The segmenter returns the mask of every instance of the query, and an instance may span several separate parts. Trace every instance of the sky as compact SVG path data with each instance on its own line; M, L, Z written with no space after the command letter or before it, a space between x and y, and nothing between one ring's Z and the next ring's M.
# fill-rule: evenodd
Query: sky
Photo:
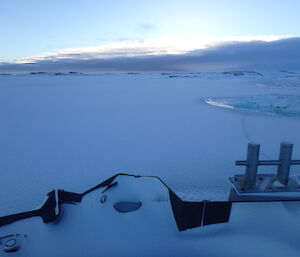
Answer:
M143 0L53 0L49 1L23 0L1 0L0 17L1 30L0 51L0 60L2 68L4 64L14 62L21 63L42 61L51 59L64 59L64 54L71 54L78 56L83 53L85 59L97 59L122 57L126 58L136 56L186 54L199 49L205 49L230 42L240 43L260 40L266 42L299 36L300 16L299 18L300 0L209 0L171 0L153 0L149 1Z

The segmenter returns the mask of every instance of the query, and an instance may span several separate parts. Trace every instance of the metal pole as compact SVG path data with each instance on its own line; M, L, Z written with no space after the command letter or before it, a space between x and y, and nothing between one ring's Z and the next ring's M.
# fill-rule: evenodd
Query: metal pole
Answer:
M245 186L250 187L254 186L256 185L257 169L258 165L259 153L260 145L256 143L252 142L251 141L248 145L247 156L247 163L245 177Z
M287 185L288 185L289 175L291 162L291 158L292 154L293 144L288 142L283 142L281 143L279 159L280 163L278 166L277 173L277 180L281 182L282 184Z

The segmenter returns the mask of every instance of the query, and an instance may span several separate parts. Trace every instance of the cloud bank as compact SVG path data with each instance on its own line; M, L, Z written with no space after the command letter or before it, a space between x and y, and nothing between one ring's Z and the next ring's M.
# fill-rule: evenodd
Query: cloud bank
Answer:
M219 43L203 44L198 47L194 45L190 47L181 48L171 47L153 42L146 45L141 42L134 42L120 43L120 45L109 45L96 48L78 49L72 49L52 54L19 60L17 63L0 63L0 73L19 73L37 71L60 71L65 72L69 71L99 73L108 72L191 72L214 71L221 71L243 69L270 70L300 70L300 37L275 40L246 40L238 42L234 41L230 41Z

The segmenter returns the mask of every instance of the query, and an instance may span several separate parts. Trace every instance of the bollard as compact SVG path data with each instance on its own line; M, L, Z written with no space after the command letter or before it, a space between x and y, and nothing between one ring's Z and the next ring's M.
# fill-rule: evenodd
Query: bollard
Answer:
M291 158L292 154L293 144L288 142L283 142L281 143L279 159L280 164L278 165L277 174L277 180L281 182L282 184L287 185L288 185L289 175L291 163Z
M260 145L256 143L249 143L248 145L247 160L237 161L234 163L239 166L246 166L246 170L245 175L236 175L232 178L230 178L231 181L240 194L245 193L256 193L260 192L261 193L273 191L276 192L300 192L300 181L294 179L289 182L289 178L290 168L293 165L300 165L300 160L292 160L291 158L292 156L293 144L288 142L282 142L280 148L279 160L259 160L259 153ZM260 165L264 166L266 165L277 166L277 174L260 174L258 181L257 178L257 172ZM273 182L279 182L282 184L276 183Z
M256 185L257 169L258 165L259 153L260 145L256 143L252 142L251 141L248 145L247 156L247 163L245 177L245 186L250 187L252 187Z

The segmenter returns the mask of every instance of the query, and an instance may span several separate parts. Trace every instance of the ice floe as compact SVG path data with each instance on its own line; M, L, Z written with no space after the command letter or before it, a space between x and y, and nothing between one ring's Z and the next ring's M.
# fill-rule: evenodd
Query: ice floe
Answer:
M287 116L300 116L300 95L284 94L272 94L268 95L261 95L242 97L225 98L215 99L205 99L205 102L212 105L225 108L245 110L258 112L272 114Z

